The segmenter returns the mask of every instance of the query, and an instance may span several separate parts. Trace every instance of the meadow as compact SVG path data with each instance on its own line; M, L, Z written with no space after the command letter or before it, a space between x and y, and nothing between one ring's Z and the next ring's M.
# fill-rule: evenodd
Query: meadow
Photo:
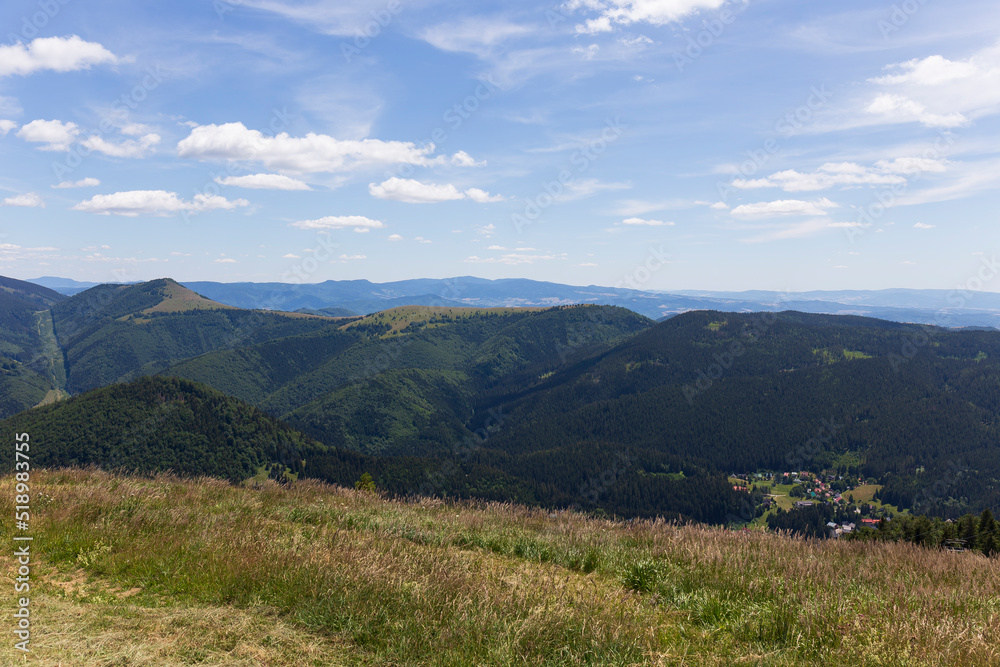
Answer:
M10 635L0 647L0 662L6 665L736 665L996 665L1000 657L1000 561L969 553L952 553L900 543L809 541L759 530L738 531L657 521L624 522L498 503L395 499L307 480L284 486L271 481L237 486L216 479L113 475L93 468L32 472L31 493L34 545L31 655L16 652ZM11 545L15 482L9 475L0 479L3 540ZM1 603L14 610L14 561L4 556Z

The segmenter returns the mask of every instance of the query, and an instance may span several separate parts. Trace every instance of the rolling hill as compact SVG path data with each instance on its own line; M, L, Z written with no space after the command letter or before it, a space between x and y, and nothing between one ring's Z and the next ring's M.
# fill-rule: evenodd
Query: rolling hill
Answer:
M65 355L68 391L74 394L114 382L129 380L144 374L161 370L171 364L209 351L256 343L274 338L321 329L336 324L337 320L305 314L242 310L209 300L169 279L162 279L134 285L100 285L59 302L51 309L57 340Z

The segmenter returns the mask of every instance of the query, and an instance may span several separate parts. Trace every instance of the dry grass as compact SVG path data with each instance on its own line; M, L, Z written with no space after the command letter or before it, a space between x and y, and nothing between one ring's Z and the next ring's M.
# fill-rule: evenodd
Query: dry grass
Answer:
M151 479L114 477L96 470L33 473L37 542L45 554L39 610L36 656L54 662L78 655L92 661L64 664L287 664L580 665L584 664L771 665L1000 665L1000 563L975 555L923 550L907 544L811 542L760 532L739 532L652 522L616 523L495 503L453 504L434 500L406 503L308 481L286 488L269 483L257 488L236 488L215 480L184 481L164 475ZM11 478L0 480L0 511L11 517Z

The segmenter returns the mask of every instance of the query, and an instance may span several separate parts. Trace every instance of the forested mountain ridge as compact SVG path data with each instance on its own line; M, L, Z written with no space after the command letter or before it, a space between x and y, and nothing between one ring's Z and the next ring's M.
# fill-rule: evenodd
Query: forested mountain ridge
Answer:
M515 460L557 458L571 447L596 446L627 452L634 460L647 456L665 471L698 468L720 471L839 469L871 476L884 483L883 499L906 508L923 498L924 510L954 516L1000 503L1000 333L983 331L954 331L857 318L790 313L753 315L696 311L670 319L637 334L608 353L565 368L528 391L514 383L507 392L485 395L476 412L504 407L507 426L475 453L476 462L501 467ZM934 502L926 503L931 488Z
M109 385L57 403L23 412L2 422L7 432L28 432L32 434L32 464L41 467L52 467L96 465L109 469L144 472L171 470L179 474L214 476L238 482L258 474L262 467L279 464L281 472L301 473L310 457L326 452L325 447L247 404L204 386L183 380L158 377L146 377L131 383Z
M761 470L835 470L878 480L883 501L905 508L920 502L924 511L952 517L1000 503L1000 335L991 330L952 330L849 316L779 313L688 312L658 323L621 307L587 306L522 309L406 306L363 317L337 318L238 309L218 305L168 279L130 286L99 286L40 310L21 299L19 308L36 322L36 342L48 339L45 374L16 368L17 339L9 333L4 341L19 399L1 404L8 415L33 405L61 382L73 393L155 373L191 379L251 404L323 444L327 453L316 458L313 473L339 482L367 467L383 488L500 497L507 491L525 502L582 506L631 515L670 514L720 522L742 504L725 477L730 472Z
M168 373L205 383L249 401L327 443L370 453L397 454L445 451L470 432L463 426L469 420L476 395L509 375L530 368L534 375L545 373L571 359L604 349L652 324L650 320L622 308L585 306L551 309L484 309L429 307L404 307L382 312L335 328L204 355L173 366Z
M68 391L76 393L161 370L173 363L207 352L320 329L335 324L336 320L299 314L241 310L207 300L168 278L135 285L100 285L62 301L51 309L59 344L65 355Z

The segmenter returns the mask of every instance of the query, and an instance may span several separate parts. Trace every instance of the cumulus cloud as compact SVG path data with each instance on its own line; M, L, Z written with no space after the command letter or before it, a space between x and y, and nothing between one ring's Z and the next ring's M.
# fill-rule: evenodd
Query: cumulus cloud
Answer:
M0 119L0 136L4 136L14 129L18 127L17 123L11 120Z
M221 263L228 264L237 263L237 260L230 258L218 258L213 261L216 263Z
M72 122L63 123L57 120L42 120L38 119L26 124L17 132L17 136L31 143L40 143L45 145L39 146L39 150L54 151L67 151L71 145L77 138L80 132L78 126Z
M385 227L383 222L362 216L327 216L319 219L298 221L290 225L301 229L318 230L333 230L353 228L353 231L360 233L366 233L373 229L380 229Z
M238 187L250 189L264 189L293 191L312 190L307 183L284 175L260 173L251 175L239 176L216 177L215 182L221 185Z
M183 200L175 193L162 190L139 190L119 192L105 195L97 195L72 207L73 210L105 215L113 214L131 217L142 215L154 215L163 216L178 213L195 213L216 210L232 210L236 208L248 206L249 202L243 199L231 200L215 195L198 194L190 201Z
M493 195L481 189L473 188L461 191L451 184L440 185L423 183L415 180L393 177L379 184L369 183L369 193L376 198L411 203L437 203L456 200L469 199L478 203L488 203L502 201L504 197L497 195Z
M60 72L88 69L93 65L116 64L122 61L99 43L88 42L75 35L64 37L51 37L35 39L27 44L19 43L0 46L0 77L14 75L25 75L44 70Z
M627 26L637 23L646 23L657 26L679 21L700 11L719 9L727 0L571 0L564 5L568 10L597 12L598 16L587 20L582 24L577 26L577 31L588 34L611 31L616 26Z
M741 217L767 217L797 215L828 215L828 209L838 207L835 203L826 198L822 198L814 201L790 200L781 200L769 202L761 202L737 206L731 210L730 214Z
M388 237L387 237L389 241L394 242L396 242L404 240L402 236L398 234L393 234Z
M939 85L974 76L980 72L979 67L971 61L951 61L940 55L933 55L923 59L916 59L887 66L886 70L900 73L887 75L870 79L871 82L886 85L913 84L931 86Z
M432 155L435 149L433 144L418 146L412 142L385 141L374 139L340 140L328 135L309 133L302 137L293 137L283 132L274 136L268 136L256 130L251 130L239 122L220 125L206 125L193 128L189 136L179 142L177 147L179 156L185 158L241 161L259 163L270 169L300 173L329 173L402 164L425 166L447 164L447 157Z
M63 189L87 187L95 187L100 185L100 180L92 177L88 177L75 181L65 181L50 187L57 189Z
M934 227L934 225L930 225L930 224L918 222L913 225L914 228L919 229L925 229L923 230L935 228Z
M26 207L44 207L45 205L41 197L36 193L26 193L6 198L2 201L3 206Z
M865 109L867 113L879 116L886 122L897 122L916 121L928 127L951 128L964 125L969 122L968 118L960 112L941 114L931 112L925 105L906 96L888 93L878 95Z
M149 133L136 140L128 140L116 143L108 141L99 135L93 135L82 141L82 145L90 149L113 157L126 158L142 158L155 146L161 141L161 137L154 133Z

